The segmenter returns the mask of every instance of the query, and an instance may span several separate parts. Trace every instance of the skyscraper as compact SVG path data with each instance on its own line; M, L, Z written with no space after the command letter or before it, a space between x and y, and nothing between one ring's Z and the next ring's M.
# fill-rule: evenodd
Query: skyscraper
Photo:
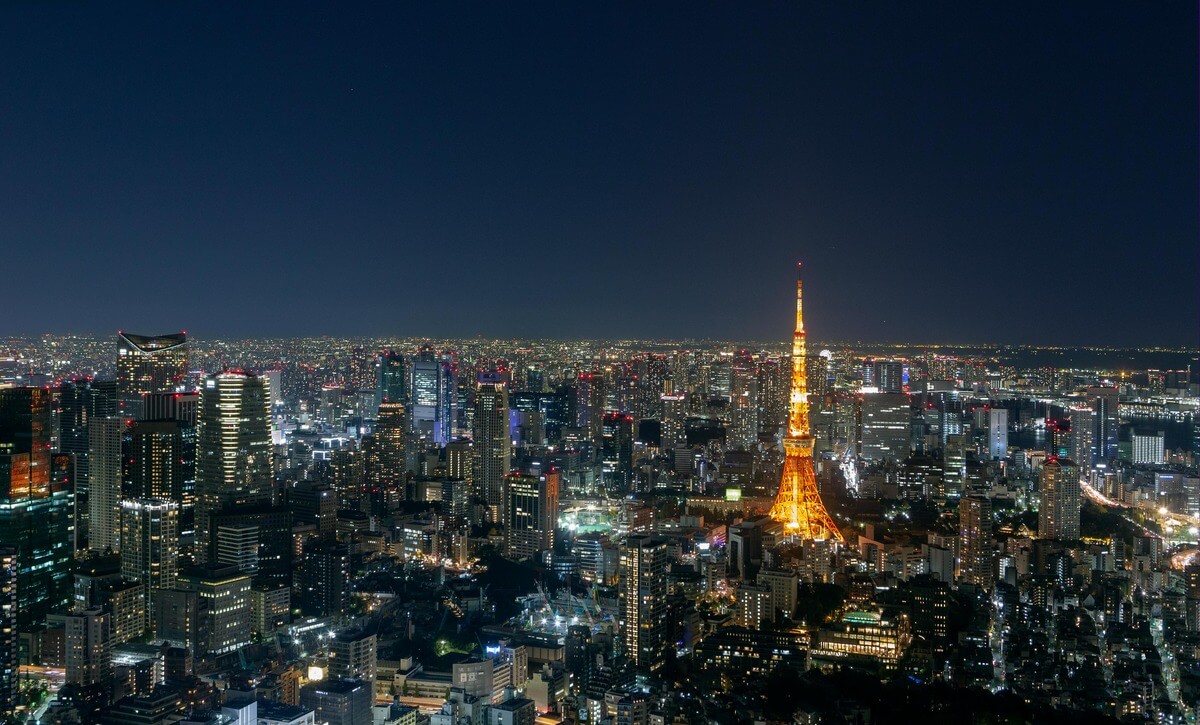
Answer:
M687 406L686 393L664 394L660 398L663 412L661 431L660 449L666 451L686 446L686 428Z
M555 469L544 474L532 475L512 473L504 477L504 508L503 515L505 555L515 560L535 556L541 552L553 550L557 523L559 497L560 473Z
M585 438L593 443L598 443L602 434L602 417L604 406L604 382L603 375L592 372L583 372L578 375L576 380L575 401L575 425L582 431Z
M986 429L987 437L987 452L989 460L1003 460L1007 457L1008 437L1008 412L1005 408L987 408L987 425Z
M1089 406L1076 405L1070 408L1070 428L1072 436L1072 453L1071 457L1082 469L1090 471L1098 459L1095 440L1096 430L1095 411Z
M142 585L149 621L154 621L155 590L175 588L179 550L179 505L176 501L160 498L125 499L121 504L121 573L124 578L136 581Z
M730 425L728 439L729 446L752 451L757 446L759 423L759 404L758 377L754 358L745 350L740 350L734 357L731 374L730 405Z
M133 498L154 498L171 500L182 506L184 498L183 457L183 438L179 423L174 420L134 421L130 429L129 474L129 490Z
M196 519L197 561L212 561L214 541L211 517L227 506L272 504L274 483L271 454L270 396L266 379L246 372L228 371L207 377L201 392L199 416Z
M796 315L792 349L792 376L787 435L784 439L785 458L779 491L770 513L771 518L783 523L787 534L813 540L835 539L842 542L842 536L826 509L817 489L812 456L814 443L810 431L806 368L806 334L803 322L802 297L802 281L798 277L796 291Z
M0 387L0 545L16 550L17 627L21 630L44 621L48 612L65 610L72 594L71 563L73 555L71 498L69 491L57 490L52 477L50 390L36 387Z
M474 419L475 481L481 495L488 505L492 520L498 520L502 513L504 476L508 473L511 465L511 440L509 426L509 410L507 389L498 373L481 373L475 402Z
M17 595L17 577L18 569L17 552L14 548L4 547L0 549L0 722L12 716L17 705L19 662L19 643L17 623L18 600Z
M153 393L144 396L144 420L160 424L165 421L174 421L177 427L179 439L179 485L172 483L170 491L179 493L181 532L194 532L197 466L199 391L189 392ZM175 437L169 426L159 426L147 430L153 430L156 436ZM139 447L135 440L131 456L139 456ZM173 477L177 472L169 471ZM276 392L272 387L272 397ZM137 482L135 473L135 492ZM164 441L157 441L160 446Z
M873 382L879 393L904 393L903 373L904 365L902 361L888 360L876 360L873 366Z
M659 670L665 662L667 653L666 621L667 585L667 545L665 539L647 535L630 535L626 540L620 554L620 575L619 598L620 634L625 654L640 673L650 673Z
M409 371L407 362L401 353L393 351L387 351L380 354L376 360L376 377L377 397L380 402L387 401L401 403L407 405L409 401L408 389L409 381Z
M990 589L993 583L992 512L990 499L982 495L969 495L962 498L959 505L959 581Z
M89 423L94 419L117 416L116 380L103 381L90 378L78 378L65 381L59 387L60 428L59 449L61 453L74 455L75 461L77 536L81 542L86 540L88 515L88 481Z
M1080 538L1080 519L1081 495L1079 469L1071 459L1057 458L1048 458L1042 466L1040 478L1040 496L1038 533L1040 538L1073 541Z
M188 350L186 333L152 336L148 336L119 332L117 338L118 348L117 371L118 414L126 418L137 419L143 416L143 394L175 390L183 383L187 372L187 356Z
M601 451L602 471L605 477L605 482L610 493L621 495L627 494L633 490L633 456L634 420L630 415L623 413L606 413L603 417Z
M418 354L411 364L410 410L412 431L420 445L445 446L454 434L455 422L454 418L456 386L454 372L449 360L440 357L427 345ZM410 457L416 450L415 446Z
M385 492L402 487L405 480L408 431L408 422L405 403L386 399L379 406L377 423L375 429L376 457L377 464L374 473L375 485ZM405 497L401 488L401 498Z
M124 460L124 442L127 429L127 420L121 416L92 420L89 425L89 496L89 548L98 552L109 551L118 552L120 545L120 503L122 495Z
M883 393L863 393L861 414L862 440L861 457L868 462L897 462L907 457L910 448L912 412L908 393Z
M349 592L349 553L345 546L336 542L311 539L303 546L303 558L297 571L296 583L301 611L307 616L326 617L339 616L345 609Z
M1102 386L1091 386L1086 390L1094 413L1094 444L1096 451L1096 463L1117 459L1119 444L1118 437L1120 422L1118 411L1119 403L1119 391L1116 387Z

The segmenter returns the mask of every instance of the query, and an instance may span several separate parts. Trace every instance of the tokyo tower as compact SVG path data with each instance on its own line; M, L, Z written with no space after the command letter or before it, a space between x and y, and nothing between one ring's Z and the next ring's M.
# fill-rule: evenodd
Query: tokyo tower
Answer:
M810 431L806 371L806 339L802 311L802 281L798 276L796 291L796 317L792 351L792 374L787 435L783 441L785 456L783 471L777 496L770 512L771 518L784 524L785 534L803 539L823 540L832 539L841 542L843 538L823 503L817 490L812 455L814 444Z

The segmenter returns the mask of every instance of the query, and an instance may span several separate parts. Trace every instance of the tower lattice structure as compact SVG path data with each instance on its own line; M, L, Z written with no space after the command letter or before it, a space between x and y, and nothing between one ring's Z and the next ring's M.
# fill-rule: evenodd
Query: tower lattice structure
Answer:
M779 490L770 512L771 518L784 524L786 534L804 539L843 541L842 536L820 497L817 487L812 457L814 442L810 432L806 370L806 335L803 322L802 299L802 281L798 276L796 291L796 318L792 349L792 375L789 405L788 432L783 441L785 457Z

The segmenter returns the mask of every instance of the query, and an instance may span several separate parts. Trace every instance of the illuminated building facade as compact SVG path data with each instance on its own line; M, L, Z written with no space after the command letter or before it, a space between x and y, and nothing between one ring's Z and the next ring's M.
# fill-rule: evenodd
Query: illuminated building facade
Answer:
M121 523L121 572L123 577L141 583L148 613L154 613L154 591L175 588L179 550L179 504L173 500L158 498L137 498L123 501Z
M233 566L216 565L189 569L178 575L178 588L197 593L200 601L200 611L204 621L201 627L207 634L207 651L200 654L222 654L235 651L251 642L252 610L250 599L251 578Z
M695 654L701 668L734 673L738 676L749 675L765 676L778 665L792 663L805 664L809 642L807 635L799 631L759 631L738 627L724 627L708 635L696 645Z
M398 492L399 497L404 498L403 494L407 461L406 457L408 434L408 424L406 407L402 401L387 399L379 405L377 422L375 427L376 463L374 474L374 484L377 490L373 494L372 498L383 497L389 492Z
M603 417L601 451L602 471L610 494L625 494L633 490L633 457L634 423L632 416L624 413L606 413Z
M73 522L72 499L69 491L57 490L52 474L51 433L51 391L40 387L0 387L0 544L16 551L17 626L21 630L44 621L48 612L65 610L72 595L71 562L74 554L71 527Z
M18 568L17 553L14 548L0 548L0 720L5 720L14 714L17 704L17 692L19 665L19 650L17 620L18 601L17 596L17 578Z
M89 514L88 507L88 481L89 425L92 420L117 416L117 389L115 380L100 381L90 377L64 381L59 387L59 452L75 456L75 462L77 538L81 541L86 541Z
M982 495L970 495L962 498L959 505L959 562L958 575L959 581L990 589L994 582L993 570L994 556L992 541L992 508L990 499Z
M907 457L910 447L912 414L909 396L904 393L880 393L863 393L861 407L861 457L868 462L897 462Z
M174 501L182 507L184 499L183 444L182 432L179 423L173 420L155 420L151 421L136 421L131 425L128 477L133 497L167 499Z
M270 395L266 379L249 373L228 371L207 377L201 390L197 455L196 557L199 562L209 562L214 555L213 516L226 507L244 505L268 505L272 502L274 482L271 453Z
M411 366L411 416L412 432L420 446L430 445L445 446L455 433L455 414L456 384L454 370L449 360L435 354L431 348L425 347L418 354Z
M850 612L838 623L822 627L818 630L815 643L810 652L810 666L815 668L855 666L893 670L911 642L910 626L907 614L896 612Z
M112 417L90 421L89 427L89 493L88 497L89 513L89 548L96 552L120 551L120 502L122 494L124 459L124 439L128 427L126 418Z
M507 389L500 375L496 373L481 373L475 401L473 432L476 461L474 475L478 491L487 504L491 520L499 520L504 506L504 478L509 472L511 466L512 446L509 425L509 409Z
M667 543L665 539L647 535L630 535L626 540L620 555L620 574L619 597L620 634L625 654L640 673L650 673L659 670L665 662L668 644L666 634L667 578Z
M111 634L111 615L99 608L92 608L65 615L65 679L68 684L87 686L107 683L110 675L109 653Z
M407 362L402 354L392 351L386 351L376 359L376 376L377 398L380 403L387 401L407 404L409 399L408 393L409 373Z
M1039 505L1038 534L1040 538L1074 541L1080 538L1080 529L1081 491L1079 469L1071 459L1052 457L1046 459L1042 467L1039 484L1040 501Z
M785 459L779 490L770 514L771 518L783 523L786 534L804 539L832 539L842 542L842 535L826 509L817 489L812 456L814 442L809 429L809 417L806 375L806 335L803 323L802 298L802 281L797 279L796 320L792 348L792 375L787 436L784 440Z
M687 397L685 393L665 394L661 395L662 413L661 437L660 448L664 451L668 451L686 446L686 437Z
M746 350L740 350L735 356L732 367L730 387L730 424L728 436L729 446L752 451L757 446L759 423L759 398L757 372L754 359Z
M504 478L504 510L503 515L505 555L513 559L522 559L535 556L544 551L552 550L554 545L559 503L559 489L561 474L553 470L541 475L510 474Z
M175 390L184 382L187 371L187 361L188 349L186 333L152 336L148 336L119 332L117 338L118 348L117 373L118 415L137 420L143 416L143 395L150 393Z

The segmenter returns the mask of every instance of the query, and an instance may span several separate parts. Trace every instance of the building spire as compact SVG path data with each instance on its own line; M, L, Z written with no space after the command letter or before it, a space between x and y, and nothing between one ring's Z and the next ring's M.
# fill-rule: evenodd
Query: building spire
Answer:
M802 263L797 263L796 299L796 314L792 348L792 374L789 407L788 437L796 438L809 436L806 366L806 334L803 321L803 284L801 276Z

